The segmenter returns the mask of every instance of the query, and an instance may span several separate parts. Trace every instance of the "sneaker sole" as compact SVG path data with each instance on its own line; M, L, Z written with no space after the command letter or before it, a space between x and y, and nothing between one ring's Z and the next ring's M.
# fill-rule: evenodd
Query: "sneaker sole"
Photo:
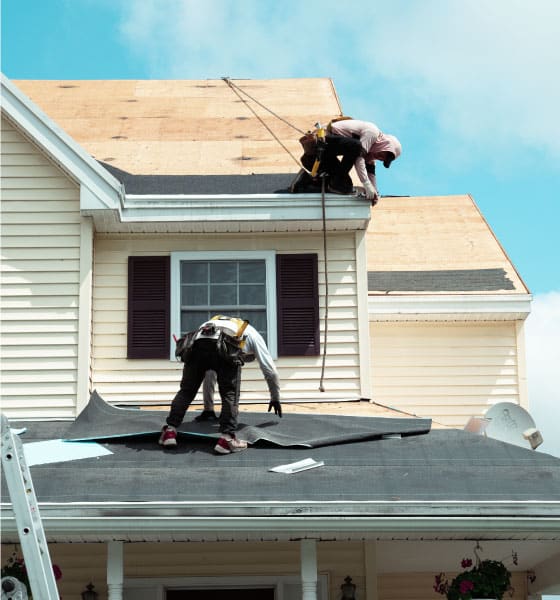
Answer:
M230 452L235 453L243 451L247 449L247 446L243 446L245 447L231 448Z
M218 444L216 444L215 448L214 446L214 451L219 454L225 455L231 453L231 450L227 449L222 446Z
M159 445L166 447L173 447L177 446L177 442L176 439L170 439L172 440L159 441Z

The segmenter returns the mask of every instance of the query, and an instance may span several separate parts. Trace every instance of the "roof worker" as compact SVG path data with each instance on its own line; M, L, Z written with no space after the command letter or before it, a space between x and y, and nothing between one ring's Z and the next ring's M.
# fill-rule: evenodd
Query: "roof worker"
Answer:
M179 390L173 400L159 439L159 444L165 447L173 447L177 445L177 429L183 421L185 414L196 395L207 371L215 371L218 382L222 405L219 421L219 429L221 436L214 448L216 453L225 454L242 451L247 448L247 442L236 437L240 380L243 361L241 357L245 330L249 322L233 317L219 316L207 321L178 341L176 353L184 363L183 372Z
M303 166L310 171L320 151L320 172L329 175L327 190L332 193L345 194L353 194L353 184L349 173L353 166L365 190L366 197L374 206L379 198L375 170L375 161L380 161L387 168L400 156L402 149L400 142L395 136L383 133L374 123L343 117L329 122L323 144L312 134L307 134L299 140L305 150L301 160ZM292 185L291 191L307 190L314 183L303 169Z
M275 414L282 418L282 411L280 399L280 386L278 374L271 355L262 336L254 327L249 324L245 329L244 333L245 337L242 357L245 362L251 362L256 359L269 389L270 397L268 412L274 409ZM203 384L203 396L204 408L200 415L194 418L197 422L208 421L217 421L218 419L214 411L214 393L217 376L215 371L210 370L206 373Z
M332 120L328 128L326 150L327 160L336 160L340 166L331 178L329 185L329 191L336 193L347 193L345 186L345 175L347 178L353 163L357 174L365 190L366 197L375 206L379 197L377 186L375 170L375 161L381 162L385 168L389 168L393 161L397 159L402 153L402 145L395 136L383 133L374 123L353 119ZM359 141L361 150L354 160L355 151L345 153L348 138ZM342 162L335 157L342 153Z

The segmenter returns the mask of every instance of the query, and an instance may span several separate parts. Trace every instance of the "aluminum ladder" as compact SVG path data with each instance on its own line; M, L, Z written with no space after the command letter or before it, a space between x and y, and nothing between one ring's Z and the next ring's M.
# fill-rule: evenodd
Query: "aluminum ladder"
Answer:
M1 414L1 462L14 514L23 555L33 597L42 600L59 600L59 595L36 497L30 472L25 459L23 445L18 435L12 431L7 417Z

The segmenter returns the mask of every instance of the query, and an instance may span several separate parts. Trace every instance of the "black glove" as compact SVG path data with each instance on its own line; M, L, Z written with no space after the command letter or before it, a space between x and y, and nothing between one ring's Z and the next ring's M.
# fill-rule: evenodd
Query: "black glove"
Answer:
M281 419L282 415L282 410L280 400L271 400L268 407L268 412L270 412L274 407L274 410L275 414L279 416Z

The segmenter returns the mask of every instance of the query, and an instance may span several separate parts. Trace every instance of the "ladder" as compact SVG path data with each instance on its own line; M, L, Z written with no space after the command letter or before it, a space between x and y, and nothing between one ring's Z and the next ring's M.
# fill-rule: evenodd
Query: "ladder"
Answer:
M23 445L19 437L11 430L9 422L6 416L1 414L1 461L10 497L26 568L33 596L40 600L58 600L59 596L42 522L30 472L25 460Z

